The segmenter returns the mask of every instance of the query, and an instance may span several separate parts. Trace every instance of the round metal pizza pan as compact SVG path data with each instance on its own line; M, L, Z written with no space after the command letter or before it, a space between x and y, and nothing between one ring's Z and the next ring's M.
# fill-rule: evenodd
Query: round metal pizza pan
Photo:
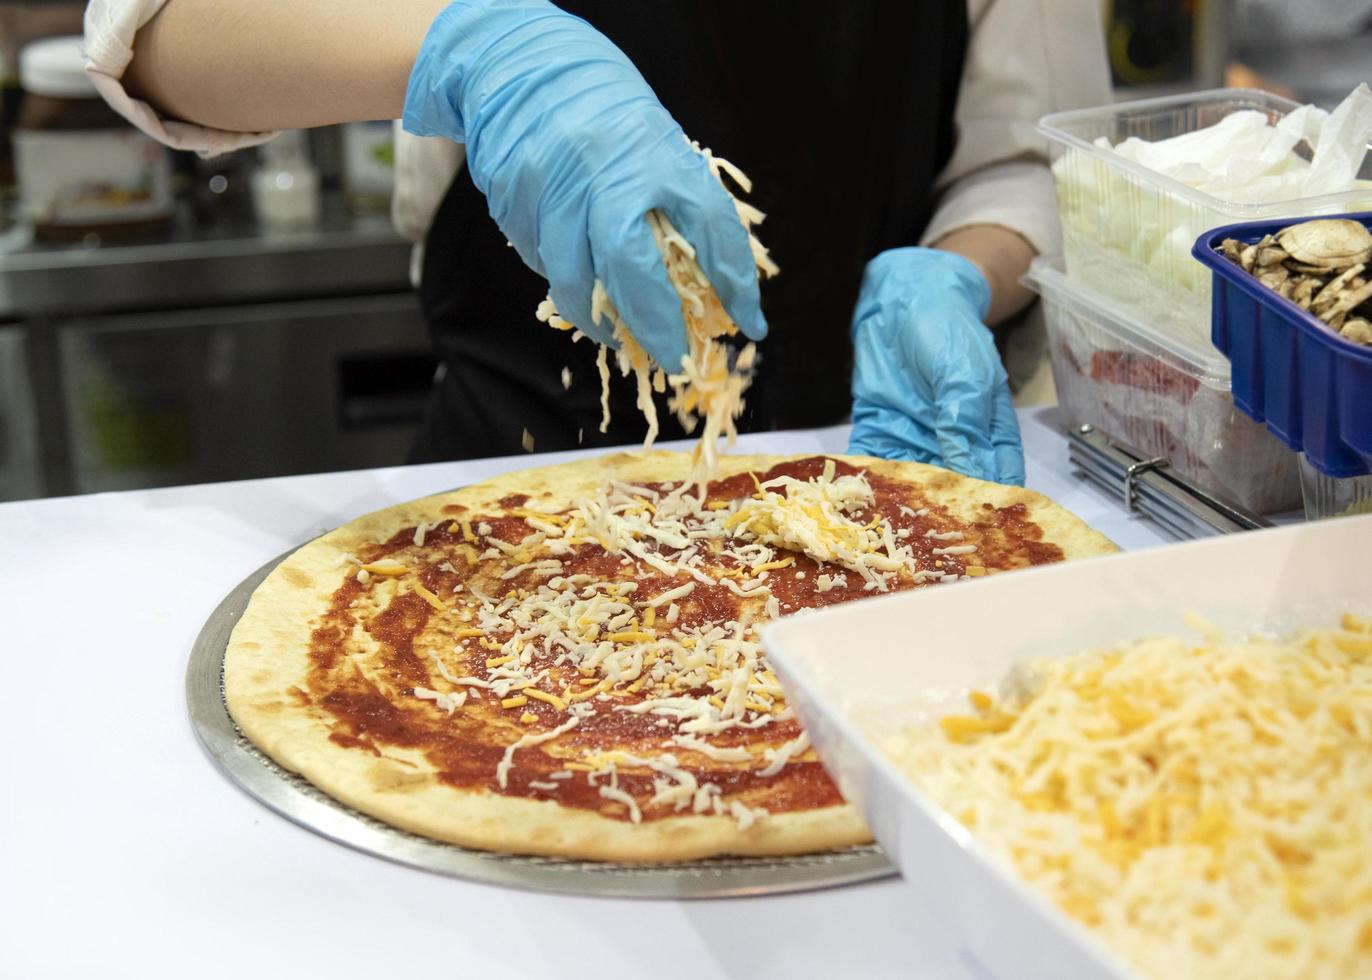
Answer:
M191 723L208 754L233 782L264 805L299 825L335 842L403 865L471 881L545 892L605 897L679 899L745 897L813 890L867 881L898 873L876 844L812 854L777 858L718 858L663 865L633 865L512 855L466 849L402 831L345 806L264 755L239 731L228 712L223 695L223 663L229 637L255 589L287 555L282 555L254 572L229 593L210 616L193 645L186 676L186 693Z

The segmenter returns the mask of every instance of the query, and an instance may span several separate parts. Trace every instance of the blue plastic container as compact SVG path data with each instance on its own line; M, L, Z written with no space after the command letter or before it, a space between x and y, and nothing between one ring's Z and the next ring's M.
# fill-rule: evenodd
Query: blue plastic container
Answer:
M1198 238L1191 254L1213 271L1211 336L1214 345L1231 359L1233 400L1244 413L1262 423L1292 449L1304 452L1309 463L1326 476L1343 479L1372 473L1372 349L1346 340L1312 314L1272 290L1218 252L1219 243L1228 237L1251 243L1303 219L1291 218L1283 220L1239 223L1213 229ZM1323 216L1352 219L1372 228L1372 212Z

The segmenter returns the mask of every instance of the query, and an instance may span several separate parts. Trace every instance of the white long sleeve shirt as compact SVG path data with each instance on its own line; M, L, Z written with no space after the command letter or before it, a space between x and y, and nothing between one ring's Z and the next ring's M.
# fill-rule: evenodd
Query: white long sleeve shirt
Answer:
M1001 225L1022 235L1040 254L1054 254L1060 249L1055 195L1036 121L1049 111L1108 103L1110 94L1098 0L968 0L970 36L955 118L957 136L954 152L938 181L939 201L922 241L927 244L958 228L984 224ZM265 142L273 133L229 133L161 117L151 106L128 95L120 80L131 59L136 34L169 0L90 0L85 23L87 70L105 99L139 128L173 148L211 155ZM392 210L397 229L412 240L421 242L436 210L464 159L463 146L441 139L423 139L400 133L397 144L397 180Z

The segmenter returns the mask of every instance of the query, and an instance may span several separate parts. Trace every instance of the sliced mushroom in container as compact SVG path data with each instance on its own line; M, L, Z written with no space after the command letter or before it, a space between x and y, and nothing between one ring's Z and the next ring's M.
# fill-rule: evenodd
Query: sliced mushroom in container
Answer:
M1372 276L1366 275L1372 258L1372 233L1361 223L1347 219L1314 219L1289 226L1252 244L1226 238L1219 246L1220 253L1271 289L1311 313L1351 342L1372 346Z

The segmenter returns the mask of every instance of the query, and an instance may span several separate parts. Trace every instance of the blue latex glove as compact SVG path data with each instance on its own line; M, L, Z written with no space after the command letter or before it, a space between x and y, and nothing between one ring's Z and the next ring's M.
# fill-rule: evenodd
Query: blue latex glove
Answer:
M854 353L852 432L849 453L936 463L980 479L1024 485L1024 464L1020 436L1006 376L990 330L982 323L990 304L990 285L973 263L956 254L927 248L901 248L884 252L871 261L865 270L852 326Z
M658 207L697 250L697 259L731 318L749 338L760 339L766 332L750 245L730 198L627 57L592 26L543 0L459 0L440 13L426 36L409 81L403 123L407 131L423 136L441 136L466 144L467 164L476 186L486 195L491 215L527 265L549 280L551 296L562 316L599 341L609 341L610 323L596 325L591 318L593 282L601 279L625 323L654 360L675 371L687 349L679 298L671 287L644 214Z

